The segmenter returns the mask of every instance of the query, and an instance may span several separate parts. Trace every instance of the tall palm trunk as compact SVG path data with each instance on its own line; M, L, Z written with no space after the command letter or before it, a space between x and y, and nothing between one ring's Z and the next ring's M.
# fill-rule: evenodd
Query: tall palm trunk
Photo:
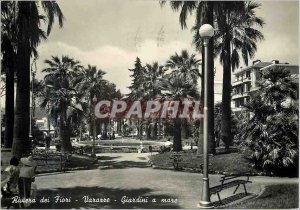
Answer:
M61 113L60 124L60 132L61 146L61 151L64 152L70 152L72 151L72 147L70 139L70 128L69 123L67 117L66 111L64 111Z
M208 80L205 82L207 82L208 92L207 104L209 108L208 111L208 151L211 155L216 153L215 145L214 126L214 57L213 53L214 47L214 40L215 39L211 38L208 45L208 67L207 76ZM213 12L214 2L207 2L208 5L207 10L207 23L213 26Z
M182 124L182 128L181 126L182 132L181 133L182 139L188 139L189 137L188 123L187 120L184 120Z
M14 126L14 134L12 150L13 155L19 158L25 154L29 154L31 149L31 143L29 138L30 112L30 45L28 29L30 24L29 17L30 19L30 6L29 2L19 2L19 11L18 24L19 30L18 37L18 41L17 45L18 47L16 59L17 59L17 77L16 100L16 104Z
M203 152L203 122L204 122L203 118L200 118L199 121L199 128L198 145L197 154L202 154ZM201 107L201 114L203 114L204 100L204 87L205 79L204 81L205 75L204 66L202 63L201 68L201 76L202 74L201 81L201 93L200 99ZM206 60L205 59L204 53L204 49L202 47L202 54L201 52L202 57L202 61Z
M227 151L232 143L231 126L231 64L231 59L230 54L231 56L230 40L227 38L225 38L226 43L225 44L226 55L226 59L223 65L223 81L222 102L222 111L221 134L221 138L225 145Z
M181 131L181 119L179 118L175 118L174 121L174 132L173 130L174 135L173 150L173 151L178 152L182 150L182 146Z
M108 124L109 123L105 121L103 124L103 130L102 137L104 140L108 139L108 133L107 135L108 129L107 130Z
M208 108L209 106L208 113L208 152L211 154L215 154L216 151L215 148L214 123L214 58L213 53L214 45L214 41L212 37L209 41L208 48L208 69L207 74L208 80L204 82L204 66L206 65L202 65L201 91L201 103L203 108L204 102L204 83L207 82L208 91L207 102ZM213 12L214 2L207 2L207 16L203 18L203 23L207 23L213 26ZM198 144L198 153L202 153L203 145L203 132L203 119L201 119L200 122L200 136ZM204 46L202 49L202 61L206 60L205 59L204 54ZM203 111L202 109L202 113L203 115Z
M155 140L156 138L157 140L157 130L158 132L157 125L158 127L157 123L157 119L153 119L155 120L152 120L151 127L151 138Z
M151 124L149 120L147 120L146 129L146 135L147 139L150 139L151 137Z
M15 54L13 50L13 48L10 42L9 43L7 42L8 45L6 49L7 49L8 53L3 55L3 60L7 60L6 73L6 85L5 106L5 136L4 145L7 149L12 147L13 139L14 116L14 68Z

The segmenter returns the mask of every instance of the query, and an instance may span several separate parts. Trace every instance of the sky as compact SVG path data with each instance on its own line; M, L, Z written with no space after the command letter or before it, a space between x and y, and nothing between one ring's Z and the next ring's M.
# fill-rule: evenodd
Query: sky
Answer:
M52 32L46 41L42 42L38 48L39 58L37 61L37 77L42 80L43 76L41 70L46 67L43 60L48 59L53 55L58 56L67 55L78 60L84 65L90 64L95 65L106 72L105 79L115 83L122 93L129 93L127 88L131 83L128 69L133 68L135 59L138 55L143 64L157 61L163 65L167 59L176 52L186 49L191 53L195 53L200 60L200 54L194 50L192 43L192 37L191 28L195 20L193 14L188 17L188 29L182 30L179 23L179 13L171 10L168 3L162 8L157 0L59 0L58 3L65 17L64 27L60 29L57 23L53 28ZM299 37L299 10L297 1L275 1L273 2L261 2L262 6L257 11L257 15L263 18L266 23L262 31L266 39L258 44L258 50L254 59L259 59L263 61L280 60L280 62L287 62L291 64L299 64L298 57ZM221 99L222 83L222 68L217 59L215 63L216 68L215 87L216 94L215 99L217 101Z

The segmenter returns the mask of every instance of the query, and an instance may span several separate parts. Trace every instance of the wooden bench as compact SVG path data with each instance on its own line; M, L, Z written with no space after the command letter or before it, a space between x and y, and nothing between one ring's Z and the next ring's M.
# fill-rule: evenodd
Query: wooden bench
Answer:
M221 204L223 204L221 199L220 196L220 192L225 189L231 188L232 187L236 187L233 193L234 195L238 189L241 185L244 187L245 193L247 195L246 185L247 183L251 183L253 182L249 181L249 172L245 173L235 174L226 174L222 176L220 180L221 184L210 188L210 196L216 193ZM246 180L241 178L245 176L246 176Z

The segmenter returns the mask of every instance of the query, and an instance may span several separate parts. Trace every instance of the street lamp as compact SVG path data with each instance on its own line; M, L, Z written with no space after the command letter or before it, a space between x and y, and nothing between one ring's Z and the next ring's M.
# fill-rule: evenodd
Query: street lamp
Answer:
M93 123L93 138L92 153L92 157L95 157L95 146L96 132L96 116L94 116ZM92 98L94 105L96 105L97 99L96 95L94 95L93 100Z
M200 31L200 35L203 39L204 51L205 62L204 75L204 109L203 142L203 176L202 181L203 179L202 188L202 194L201 199L199 205L202 208L210 208L212 207L210 199L209 185L208 168L208 107L207 103L208 95L208 85L207 83L208 79L207 74L208 76L208 46L209 40L214 34L214 29L211 25L207 24L205 24L200 27L199 33Z

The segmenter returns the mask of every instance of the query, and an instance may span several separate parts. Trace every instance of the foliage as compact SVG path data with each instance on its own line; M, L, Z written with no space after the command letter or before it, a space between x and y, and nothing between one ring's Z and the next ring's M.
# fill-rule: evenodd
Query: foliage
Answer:
M262 33L257 28L262 27L264 23L262 19L256 16L255 10L260 7L260 4L252 2L232 2L228 5L227 3L219 4L215 11L218 14L216 18L216 32L214 36L214 45L215 54L220 56L220 62L223 66L223 78L222 101L222 116L221 137L227 148L233 143L233 136L231 132L232 123L231 118L231 72L238 68L240 63L240 53L246 65L248 65L248 58L253 58L257 49L256 43L264 38Z
M250 171L254 173L258 173L258 170L252 168L251 163L240 154L236 152L230 153L220 154L217 150L217 154L209 158L209 162L212 164L209 168L212 173L223 172L234 173L236 174ZM195 170L201 170L201 167L199 163L203 163L203 157L199 156L195 153L186 151L182 153L182 164L183 168L187 168ZM164 153L151 156L150 159L153 164L158 167L167 168L173 169L173 161L171 157L172 153Z
M142 83L144 79L143 77L143 73L145 70L143 66L142 65L141 61L139 57L137 57L135 63L135 67L132 69L130 69L128 70L132 72L132 75L129 76L132 78L132 82L129 88L131 91L131 93L129 95L130 98L139 98L142 94L143 91L141 90L140 86Z
M197 84L197 81L201 75L200 75L198 67L199 67L201 60L196 59L196 55L194 53L190 56L187 50L182 50L180 55L179 56L176 52L174 56L173 54L166 63L165 67L172 69L173 72L179 75L179 77L183 79L185 81L192 80L194 84Z
M285 101L297 91L297 86L291 78L290 74L286 74L287 70L282 68L275 67L265 72L264 71L261 83L261 88L249 103L245 106L250 115L249 119L245 119L240 128L239 138L244 141L242 148L245 154L250 155L251 160L255 163L256 167L261 168L266 171L280 175L291 175L297 173L298 159L298 108L291 103L286 105L283 102Z
M66 56L62 56L62 58L52 56L52 60L46 60L45 62L49 67L44 69L43 72L47 73L44 79L45 85L45 91L43 101L40 106L44 108L48 105L49 109L48 111L52 120L59 128L60 139L62 140L63 144L62 143L63 150L68 151L71 149L70 136L70 123L76 121L80 121L80 116L87 107L86 103L82 99L84 94L78 92L75 88L78 83L77 77L82 67L79 62L73 59Z
M165 75L164 79L162 80L161 81L160 86L163 94L165 98L173 100L182 100L185 98L189 97L193 97L197 98L199 97L199 93L198 93L196 84L191 80L185 80L181 78L181 76L174 71L173 71L169 74ZM176 151L181 151L182 149L182 138L181 134L182 124L181 119L177 118L174 119L174 124L173 131L174 139L173 150Z
M156 62L152 63L154 64L146 64L145 68L143 72L143 78L141 87L144 91L142 96L145 98L153 98L159 94L161 93L160 81L161 81L163 77L166 70L165 70L163 66L160 65Z
M30 112L29 108L30 98L30 64L31 56L37 57L37 53L36 49L42 40L46 39L49 34L54 23L54 19L57 18L60 26L62 27L64 17L56 1L8 1L10 2L1 3L1 14L4 19L5 24L6 36L13 47L14 51L16 54L9 59L13 59L15 66L13 67L17 76L16 101L15 111L14 132L12 151L13 155L20 157L25 154L30 152L30 147L31 143L29 139ZM47 28L47 32L43 31L42 26L43 22ZM13 71L11 68L9 71Z
M219 103L215 104L214 110L214 114L215 118L214 117L215 123L214 131L215 135L216 146L218 146L220 145L221 137L221 132L222 114L222 104L221 102L217 102ZM233 136L237 136L236 135L238 132L238 119L232 112L231 117L232 117L231 120L232 121L231 132ZM224 144L226 143L224 142L223 142Z

